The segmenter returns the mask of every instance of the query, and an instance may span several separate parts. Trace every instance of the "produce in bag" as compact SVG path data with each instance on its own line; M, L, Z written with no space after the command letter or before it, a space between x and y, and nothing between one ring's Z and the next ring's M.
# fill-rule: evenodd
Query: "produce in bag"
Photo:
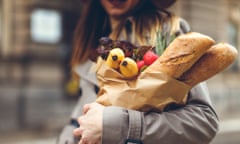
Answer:
M136 75L128 76L122 73L119 68L114 69L107 65L105 60L101 58L98 59L96 69L100 90L96 102L108 106L113 105L147 112L148 111L154 111L161 112L168 106L173 104L176 105L184 105L187 100L187 96L190 89L197 84L209 78L228 67L236 59L237 53L236 49L230 45L225 43L214 45L215 41L208 36L195 32L191 32L186 34L178 36L177 38L173 40L163 53L151 64L143 71L139 70ZM145 53L146 53L153 48L151 47L143 54L139 57L135 55L135 58L143 58ZM214 66L214 70L210 71L209 66ZM127 57L134 55L129 52ZM220 57L222 57L222 61L218 61ZM200 73L205 70L204 74ZM108 52L112 51L110 48ZM135 51L127 49L129 51Z

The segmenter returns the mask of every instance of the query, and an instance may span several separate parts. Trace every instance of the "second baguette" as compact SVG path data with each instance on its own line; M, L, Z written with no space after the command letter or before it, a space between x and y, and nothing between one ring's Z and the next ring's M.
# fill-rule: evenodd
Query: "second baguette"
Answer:
M181 76L179 80L191 86L193 86L197 84L210 78L211 77L227 68L229 65L233 63L236 58L238 53L236 49L236 48L229 44L225 43L220 43L211 47L195 64L187 71Z

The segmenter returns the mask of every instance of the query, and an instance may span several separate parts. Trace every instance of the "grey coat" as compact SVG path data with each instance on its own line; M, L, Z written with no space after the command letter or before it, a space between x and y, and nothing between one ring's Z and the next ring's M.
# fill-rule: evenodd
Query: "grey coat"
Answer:
M103 123L102 144L123 144L127 139L135 141L141 140L143 144L153 144L157 143L166 144L172 144L176 143L187 144L206 144L210 142L215 135L218 129L218 120L211 103L206 85L206 83L201 83L193 88L190 93L187 105L183 107L174 109L170 109L162 113L147 113L126 109L119 107L112 106L105 108L103 115ZM76 107L73 112L71 116L72 119L75 119L82 114L82 107L85 103L89 103L94 101L96 97L94 89L94 84L96 84L96 79L94 74L90 72L90 60L86 64L78 67L77 70L81 76L81 86L85 88L83 88L83 94L80 98ZM73 144L73 140L72 131L75 127L71 125L67 125L63 131L59 139L60 144L68 144L62 141L69 141L70 144Z
M155 144L159 143L164 144L174 144L178 143L183 144L208 144L215 136L218 130L218 119L211 102L206 83L202 83L191 89L186 106L180 107L171 107L162 113L146 113L114 106L106 107L103 113L103 121L102 144L115 144L134 143ZM86 103L92 102L95 100L96 96L94 89L94 85L97 85L96 77L95 74L91 72L91 66L92 62L88 61L76 69L77 73L82 77L80 82L83 92L71 116L72 121L82 114L82 106ZM72 144L77 143L77 140L73 138L72 131L75 127L69 123L63 130L58 140L58 144ZM184 21L183 20L181 26L184 31L185 32L189 30Z

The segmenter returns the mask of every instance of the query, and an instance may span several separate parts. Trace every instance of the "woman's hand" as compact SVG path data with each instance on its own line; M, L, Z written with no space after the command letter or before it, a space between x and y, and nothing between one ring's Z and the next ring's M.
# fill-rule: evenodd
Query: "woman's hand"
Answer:
M92 103L84 105L83 112L84 110L84 115L78 118L78 121L80 125L80 127L75 129L73 132L74 136L79 137L81 137L79 144L99 144L101 143L102 125L102 118L104 106L100 104L96 103Z

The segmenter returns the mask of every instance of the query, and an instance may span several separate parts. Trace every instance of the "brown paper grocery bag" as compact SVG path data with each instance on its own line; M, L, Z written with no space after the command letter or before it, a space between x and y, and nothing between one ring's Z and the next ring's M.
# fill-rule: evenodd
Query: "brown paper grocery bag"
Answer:
M97 77L99 84L100 90L97 100L95 101L106 106L118 106L136 110L145 111L157 111L161 112L167 105L172 104L179 104L181 105L186 103L187 99L187 95L191 87L160 72L153 71L147 72L142 72L138 77L131 79L126 79L117 71L107 66L104 60L98 58L96 69Z

